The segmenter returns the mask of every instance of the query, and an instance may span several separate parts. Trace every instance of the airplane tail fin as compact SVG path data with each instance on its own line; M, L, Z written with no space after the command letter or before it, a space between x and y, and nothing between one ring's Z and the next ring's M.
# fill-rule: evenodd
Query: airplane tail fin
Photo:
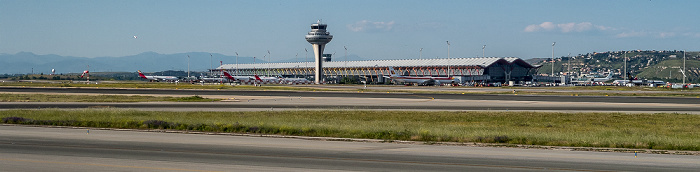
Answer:
M262 80L258 75L254 75L255 79L255 80L259 81L263 81Z
M389 67L389 72L390 70L391 77L395 77L400 76L396 70L392 67Z
M225 71L223 71L224 75L229 79L235 81L236 79L227 72Z
M146 79L148 78L139 70L138 71L139 77Z

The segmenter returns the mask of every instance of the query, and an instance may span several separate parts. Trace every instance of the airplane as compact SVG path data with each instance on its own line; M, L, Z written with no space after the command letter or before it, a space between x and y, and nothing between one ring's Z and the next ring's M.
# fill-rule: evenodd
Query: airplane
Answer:
M606 82L612 79L613 75L613 74L611 71L606 77L602 78L592 78L592 81L595 82Z
M224 75L228 80L233 81L246 81L251 80L251 77L247 76L235 76L229 75L231 74L226 71L223 71Z
M222 70L222 71L224 75L221 77L211 77L213 78L205 77L201 77L200 79L205 82L233 82L243 80L247 80L250 78L248 77L237 77L241 79L237 79L235 76L231 76L228 72Z
M255 80L263 82L270 82L272 83L279 82L279 78L275 77L269 77L263 76L261 77L257 75L254 75Z
M300 83L311 82L308 79L304 78L291 78L279 77L280 83L283 83L292 84L296 82L296 83Z
M147 76L143 74L139 69L138 72L138 73L141 78L147 79L151 81L177 81L178 79L177 77L173 76Z
M613 75L613 74L611 71L606 77L602 78L597 78L590 76L584 76L577 79L571 82L592 82L601 83L606 82L612 79Z
M247 81L254 80L254 78L249 76L233 76L229 73L225 71L223 71L225 77L230 80L237 81Z
M404 76L400 75L395 71L393 67L389 67L390 72L391 74L390 78L395 81L405 83L415 83L419 85L439 85L442 83L452 83L459 82L453 77L418 77Z
M200 77L200 80L206 82L222 82L227 80L228 79L217 77L212 78L210 77Z

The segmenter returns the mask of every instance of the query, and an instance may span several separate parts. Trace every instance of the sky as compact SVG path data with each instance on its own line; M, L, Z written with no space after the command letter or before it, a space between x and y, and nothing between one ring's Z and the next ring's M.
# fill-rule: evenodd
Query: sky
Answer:
M312 24L320 20L328 25L328 31L335 37L326 47L325 53L335 53L334 59L343 58L346 52L369 60L394 59L444 58L450 53L451 57L492 57L517 57L525 59L540 57L560 56L619 50L679 50L698 51L700 38L700 24L697 19L700 1L652 0L550 0L454 0L420 0L380 1L374 0L332 1L326 0L242 0L179 1L175 0L102 0L98 1L80 0L0 0L0 53L13 54L20 52L82 57L117 57L149 52L168 54L191 52L208 52L252 57L270 55L272 61L306 57L305 49L309 50L308 57L313 57L311 45L304 39Z

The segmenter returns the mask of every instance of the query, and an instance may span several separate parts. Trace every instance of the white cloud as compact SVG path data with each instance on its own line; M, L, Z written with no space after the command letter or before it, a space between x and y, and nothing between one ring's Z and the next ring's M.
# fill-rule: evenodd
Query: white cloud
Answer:
M394 21L386 22L375 22L366 20L362 20L353 24L349 24L347 25L348 29L349 29L354 32L369 32L384 31L388 31L392 30L395 23Z
M582 32L591 30L593 27L593 25L589 22L584 22L580 23L570 23L560 24L556 25L561 29L562 32L566 33L574 31L577 32Z
M539 31L540 27L537 25L528 25L525 29L524 31L527 32L534 32Z
M662 38L666 38L675 37L676 35L676 33L672 32L660 32L658 35L658 37Z
M668 31L641 31L622 28L616 28L605 26L592 24L591 22L583 22L577 23L573 22L567 23L562 23L545 22L538 24L533 24L529 25L524 28L524 32L549 32L572 33L590 32L593 31L603 32L607 34L614 35L615 38L630 38L641 37L666 38L683 37L700 38L700 33L696 32Z
M555 25L551 22L544 22L538 26L541 28L542 28L546 30L551 30L555 28Z
M648 35L648 33L647 32L637 31L627 31L620 33L615 36L615 37L620 38L639 37L643 37Z
M616 30L612 28L611 27L601 26L600 26L595 26L595 28L602 31L611 30Z
M538 25L536 24L529 25L525 27L524 31L527 32L550 31L554 31L556 30L563 33L576 32L584 32L592 30L598 30L602 31L611 29L610 28L610 27L594 25L592 23L588 22L575 23L571 22L572 23L566 23L556 24L552 22L544 22Z
M690 33L685 33L681 35L687 37L700 38L700 33L696 33L688 32Z

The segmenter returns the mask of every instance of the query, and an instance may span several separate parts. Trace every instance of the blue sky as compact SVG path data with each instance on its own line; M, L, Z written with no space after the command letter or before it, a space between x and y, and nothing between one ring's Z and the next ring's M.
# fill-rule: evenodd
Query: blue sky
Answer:
M12 54L23 51L44 54L85 57L124 56L150 51L166 54L190 52L208 52L234 55L263 57L269 50L274 61L305 56L305 48L311 50L311 45L304 40L304 35L310 30L309 25L320 19L329 26L328 30L335 38L326 46L326 53L336 52L336 59L345 54L344 46L348 47L348 54L370 59L410 59L419 57L419 49L423 47L423 58L443 58L448 55L446 41L450 41L450 56L455 57L476 57L482 55L482 46L486 45L486 57L551 57L552 42L556 42L554 56L618 50L680 50L697 51L700 38L700 24L697 19L700 1L621 0L551 1L501 1L497 0L481 1L413 1L409 0L393 1L360 0L356 1L301 0L259 1L214 0L210 1L143 1L120 0L81 1L66 0L56 1L0 0L0 53Z

